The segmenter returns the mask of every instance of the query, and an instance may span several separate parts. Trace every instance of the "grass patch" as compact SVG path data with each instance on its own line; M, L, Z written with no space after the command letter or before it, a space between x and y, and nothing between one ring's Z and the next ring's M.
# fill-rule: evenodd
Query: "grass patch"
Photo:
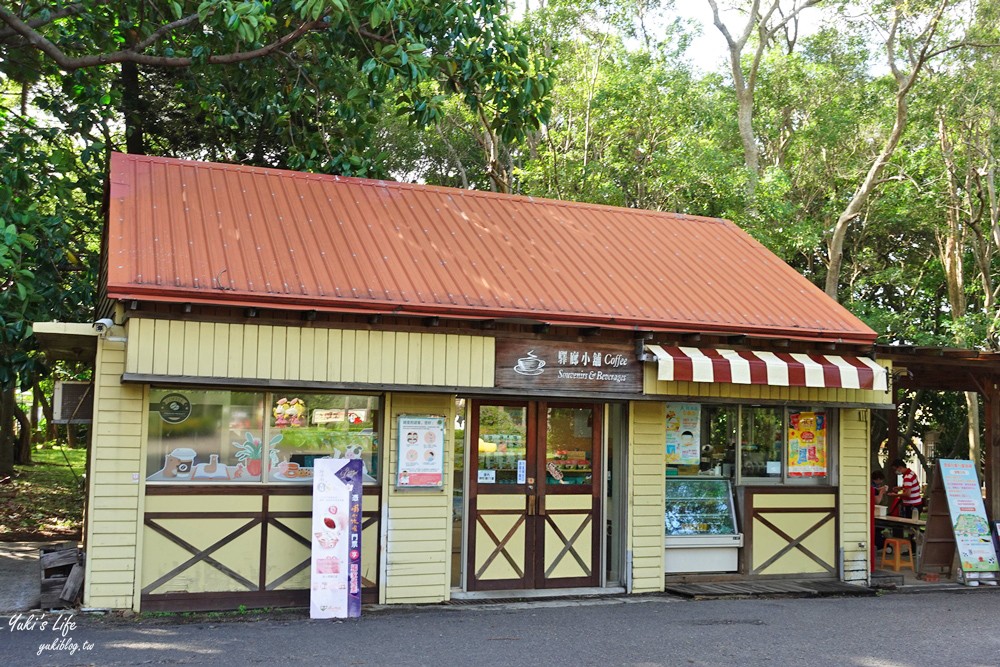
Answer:
M84 498L82 478L85 467L86 450L45 445L32 451L33 464L15 466L16 474L11 482L0 487L0 540L9 541L63 539L79 539L82 521ZM67 464L68 457L72 470Z

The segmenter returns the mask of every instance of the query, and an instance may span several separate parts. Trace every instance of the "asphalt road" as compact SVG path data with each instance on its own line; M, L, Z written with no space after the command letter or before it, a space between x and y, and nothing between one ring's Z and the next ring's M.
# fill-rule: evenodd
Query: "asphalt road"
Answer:
M351 621L311 621L300 611L269 616L171 617L123 619L82 615L58 617L49 613L33 627L13 628L7 618L0 646L0 664L21 666L52 665L209 665L442 666L613 666L652 667L679 665L918 667L923 666L991 667L1000 664L1000 589L971 590L858 598L690 601L667 597L620 599L580 603L538 602L508 605L435 607L380 610Z
M0 615L19 610L37 608L41 602L38 584L39 576L39 548L45 543L35 542L0 542Z

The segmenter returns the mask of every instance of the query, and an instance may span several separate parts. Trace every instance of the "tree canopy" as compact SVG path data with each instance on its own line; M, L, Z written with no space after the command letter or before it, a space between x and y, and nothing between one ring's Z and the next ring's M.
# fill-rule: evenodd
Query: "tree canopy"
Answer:
M701 20L692 19L695 4L663 0L534 0L514 11L502 1L352 0L36 2L0 5L0 151L6 163L0 187L0 384L28 386L40 370L29 329L34 320L85 318L92 305L104 164L110 149L352 175L381 177L730 218L875 328L883 342L1000 349L1000 201L996 184L1000 136L996 71L1000 0L741 0L700 2Z

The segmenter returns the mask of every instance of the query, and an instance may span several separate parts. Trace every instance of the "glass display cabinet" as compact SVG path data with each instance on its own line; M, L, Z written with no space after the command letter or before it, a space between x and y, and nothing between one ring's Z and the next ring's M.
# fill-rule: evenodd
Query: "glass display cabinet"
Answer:
M743 546L743 536L738 532L731 484L729 479L695 477L668 477L666 481L665 532L665 573L724 572L737 572L739 548Z

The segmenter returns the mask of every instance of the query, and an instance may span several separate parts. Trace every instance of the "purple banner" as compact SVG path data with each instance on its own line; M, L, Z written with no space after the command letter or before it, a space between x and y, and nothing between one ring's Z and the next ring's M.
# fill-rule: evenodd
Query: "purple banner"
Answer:
M348 617L361 617L361 555L363 462L359 459L351 459L337 472L337 476L349 487L349 553L348 596Z

